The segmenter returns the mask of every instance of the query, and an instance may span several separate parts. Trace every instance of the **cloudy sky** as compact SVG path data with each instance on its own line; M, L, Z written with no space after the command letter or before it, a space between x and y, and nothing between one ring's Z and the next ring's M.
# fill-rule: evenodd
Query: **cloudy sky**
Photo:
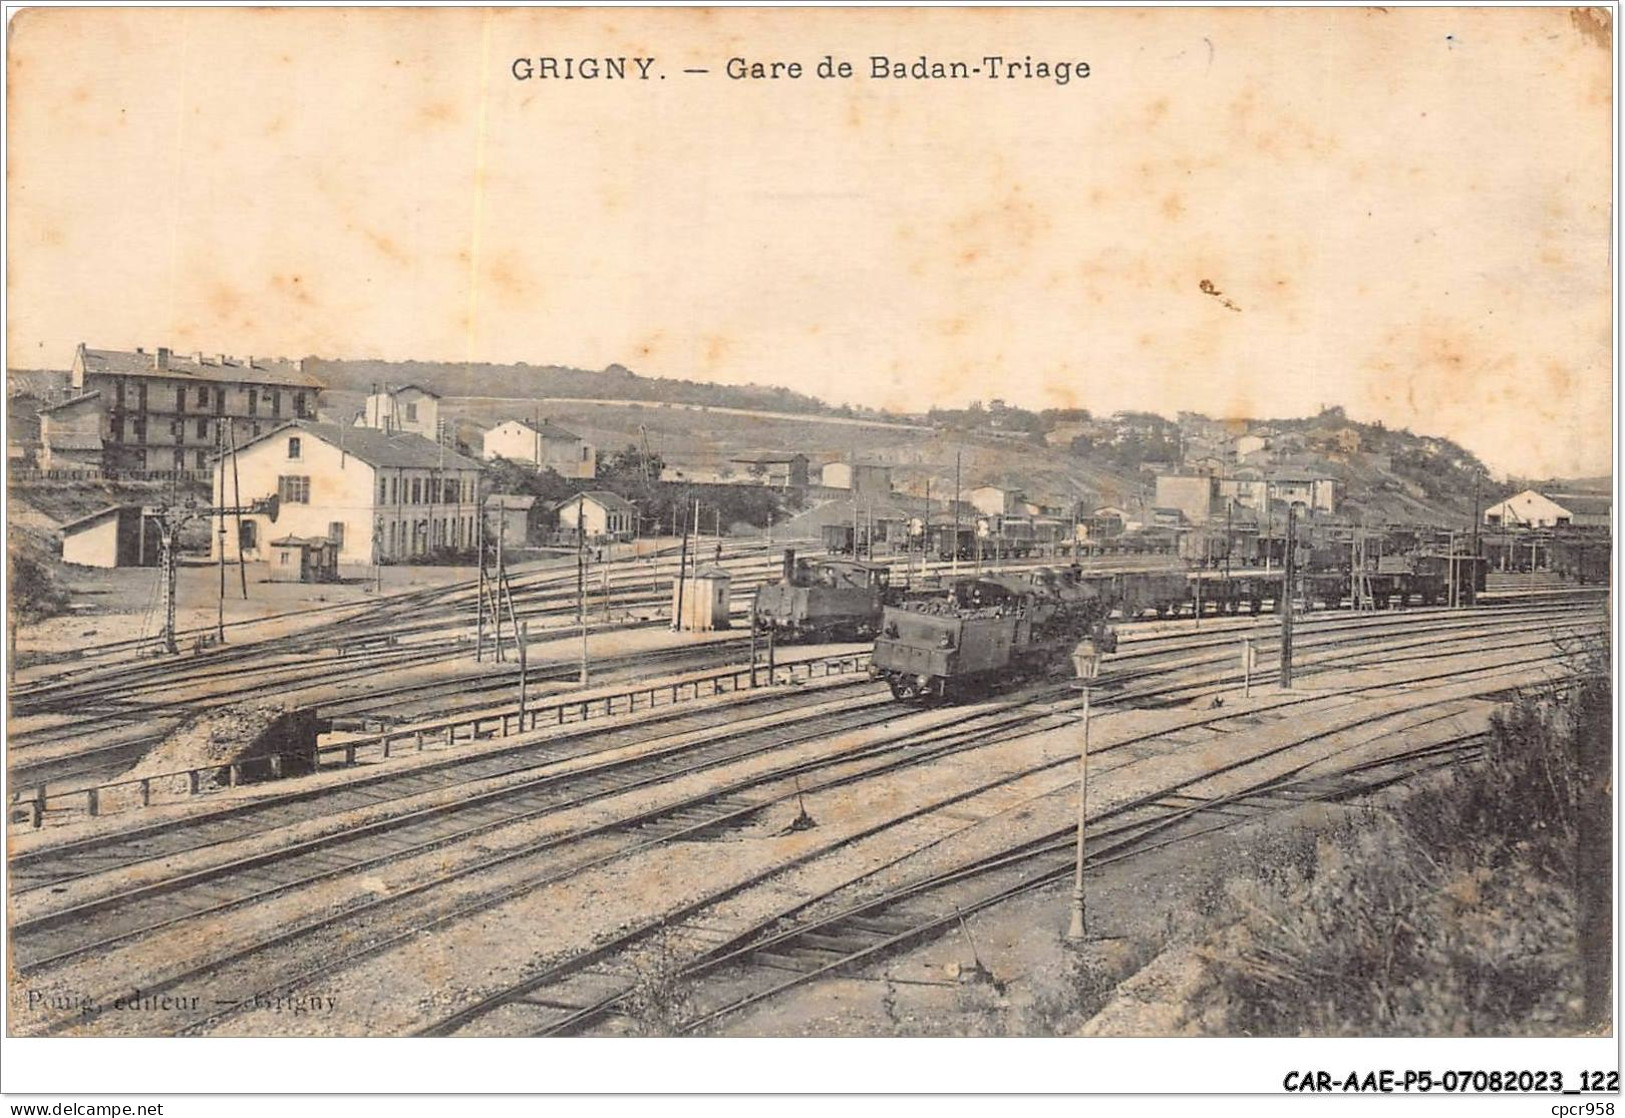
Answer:
M1610 30L1564 9L1221 10L603 12L60 10L24 13L11 29L9 364L63 367L75 344L249 353L629 366L642 374L788 385L837 401L910 409L998 396L1024 405L1286 416L1340 403L1355 417L1457 438L1502 473L1606 473L1611 463ZM872 55L981 64L986 55L1089 63L1088 79L889 80L869 77ZM514 80L515 58L654 57L650 81ZM729 57L802 62L800 80L730 81L722 71ZM853 79L816 77L823 56L853 63Z

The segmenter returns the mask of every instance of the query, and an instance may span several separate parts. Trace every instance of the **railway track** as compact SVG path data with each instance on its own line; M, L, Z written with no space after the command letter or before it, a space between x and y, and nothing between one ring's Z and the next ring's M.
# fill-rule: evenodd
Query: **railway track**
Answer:
M1075 834L1060 829L1012 848L842 905L841 894L859 892L875 875L760 922L678 968L672 980L693 985L716 972L726 972L726 996L702 998L707 1004L677 1025L681 1033L701 1032L738 1013L821 979L854 972L953 931L969 915L1022 895L1072 880ZM1479 734L1439 745L1431 745L1347 769L1333 778L1320 775L1262 780L1240 791L1207 797L1160 794L1101 813L1091 821L1088 875L1095 876L1119 862L1309 804L1354 799L1423 773L1476 758L1481 752ZM500 1012L500 1035L577 1036L623 1013L636 990L602 970L592 977L615 991L573 1006L554 990L546 1002L510 992L427 1026L419 1035L450 1036ZM814 905L835 911L797 920Z
M654 744L656 761L665 757L658 744L713 730L725 744L736 729L743 735L742 719L798 715L827 698L823 689L812 692L754 692L743 714L738 703L707 705L678 714L662 710L656 716L608 726L572 726L569 732L470 757L449 756L430 765L379 773L332 788L302 788L212 810L179 822L171 820L14 854L9 863L14 898L85 877L257 836L268 829L321 819L348 811L410 800L427 792L451 790L628 747ZM608 761L604 769L625 768L627 761ZM591 779L593 772L571 774L579 780ZM27 930L14 923L13 934ZM864 703L864 712L879 703Z
M678 974L691 979L719 966L755 960L769 977L760 989L684 1023L686 1032L806 982L918 942L950 926L964 914L1071 876L1076 829L1071 823L982 856L845 906L838 899L895 874L896 864L886 864L841 887L777 912L700 956ZM625 977L626 968L606 964L662 927L694 916L725 897L712 894L618 938L501 989L421 1029L420 1035L453 1035L500 1014L500 1024L484 1031L502 1035L544 1035L574 1032L611 1012L636 991ZM1394 733L1396 717L1409 719L1405 728L1416 729L1447 717L1428 713L1431 701L1396 712L1390 708L1337 724L1331 730L1296 736L1262 754L1253 754L1096 814L1092 822L1110 827L1104 834L1096 828L1093 864L1098 868L1115 847L1100 848L1099 841L1137 843L1221 804L1286 787L1317 759L1258 780L1226 796L1197 796L1195 804L1165 802L1182 790L1326 739L1370 729L1372 738ZM932 904L929 914L901 907L903 902L932 897L945 887L977 880L992 871L1015 875L1015 886L996 886L985 895ZM786 928L786 920L814 906L836 911ZM1098 758L1140 743L1145 738L1131 738L1098 750ZM777 864L745 885L758 885L785 871ZM609 992L583 1000L582 991L609 986ZM1071 757L1048 767L1076 765Z
M614 822L594 833L602 834L608 831L625 831L629 826L646 827L663 819L676 821L676 830L658 837L658 841L666 841L673 837L698 833L727 823L730 818L750 818L764 809L762 803L740 805L729 801L729 795L743 794L744 788L726 785L725 790L713 790L674 809L658 809L648 816ZM73 959L93 948L108 946L110 942L122 942L133 936L145 935L154 929L135 929L125 926L120 931L120 925L115 921L110 924L105 922L93 930L80 933L78 942L54 953L26 946L18 957L23 968L40 967ZM516 811L522 812L525 805L511 805L500 809L508 813L505 818L483 819L470 815L454 822L447 816L437 820L431 815L398 826L413 826L421 824L425 829L421 836L423 849L431 849L453 840L449 835L463 836L457 827L463 827L471 833L476 833L512 822ZM1011 712L1001 716L1010 719L1007 723L995 726L990 724L961 726L951 732L960 735L956 743L956 748L976 748L990 739L987 734L1012 733L1035 733L1044 726L1041 718L1036 724L1032 712L1023 712L1012 705ZM232 908L258 896L255 892L222 895L217 887L212 893L213 904L166 923L167 925L186 920L198 913ZM557 873L573 874L600 862L590 859L585 863L561 871L558 867L558 845L554 843L544 846L553 853L551 876L544 872L541 880L529 879L517 887L525 892L557 879ZM252 874L259 866L241 867L249 875L239 878L239 890L257 884L260 892L280 893L306 882L266 880L263 876L255 880ZM334 921L324 920L314 927L307 927L297 933L285 933L278 936L276 942L256 944L244 956L245 960L258 953L320 931ZM341 865L328 865L326 875L314 864L307 865L303 872L308 873L315 868L318 878L341 873L369 863L352 859ZM913 758L907 756L882 758L876 764L920 763L929 758L916 750ZM634 843L630 846L604 853L602 857L611 860L627 857L632 852L645 848L643 843ZM480 899L478 911L511 898L512 892L500 891L496 898L486 897ZM513 870L517 860L536 852L528 851L501 858L497 864ZM374 944L367 951L367 955L386 948L397 940L386 936L379 940L370 941ZM436 923L462 918L470 913L455 910L443 915ZM207 901L210 896L207 879L193 884L204 886L206 891L196 894ZM137 897L128 897L119 902L132 904L143 897L150 899L153 893L144 893ZM884 747L895 753L905 748L901 741L895 741ZM65 913L55 926L77 923L77 920L68 920ZM915 746L919 745L918 734L904 734L899 738L912 738ZM838 762L839 758L821 760L817 765L824 766ZM893 705L882 699L878 705L896 711ZM452 877L462 877L473 871L464 868ZM423 928L418 927L414 930L401 931L402 936L415 934ZM404 898L395 896L382 903L395 904ZM103 907L102 911L118 911L118 904ZM862 779L874 776L870 771L852 778ZM346 962L355 962L355 952L350 952ZM386 852L376 856L386 861L391 860ZM781 783L787 773L781 771L776 774ZM781 792L779 797L767 802L779 802L787 792ZM309 972L302 972L300 981L308 980ZM353 943L353 932L342 941ZM671 779L669 777L651 776L651 780ZM592 835L577 837L574 841L578 843ZM387 833L391 829L387 826L380 829L380 834ZM323 959L330 959L331 951L323 953ZM799 777L800 771L792 771L789 775ZM149 850L144 857L158 856ZM273 877L281 877L285 871L278 871ZM494 799L489 803L498 804L501 800ZM263 865L273 865L274 858ZM1065 716L1063 712L1050 717ZM94 915L94 913L81 913L76 915ZM810 774L814 769L801 770ZM413 890L413 895L417 895L421 890ZM765 779L770 781L775 778L771 775ZM109 940L109 930L114 938ZM58 948L63 946L58 939ZM448 884L449 880L437 884ZM401 857L409 856L402 852Z

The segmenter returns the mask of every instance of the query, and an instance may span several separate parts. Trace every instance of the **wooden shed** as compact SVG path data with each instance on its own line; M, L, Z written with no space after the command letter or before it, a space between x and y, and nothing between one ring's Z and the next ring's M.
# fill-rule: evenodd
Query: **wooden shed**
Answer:
M673 616L678 619L678 630L699 631L718 630L730 628L731 575L720 567L704 565L680 586L673 585Z
M338 543L328 538L305 538L290 536L270 542L271 581L328 582L337 580Z
M160 537L155 527L148 531L139 506L112 506L62 526L62 555L65 563L95 567L155 566L159 563Z

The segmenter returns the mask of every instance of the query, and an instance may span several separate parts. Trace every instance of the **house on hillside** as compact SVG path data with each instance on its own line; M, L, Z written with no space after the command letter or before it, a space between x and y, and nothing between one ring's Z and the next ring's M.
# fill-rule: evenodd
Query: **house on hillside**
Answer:
M206 470L225 431L240 444L290 420L315 417L322 384L304 371L304 362L202 354L180 355L163 346L153 351L90 350L81 342L76 350L69 379L73 397L42 415L42 464L49 468L82 468L89 464L108 471L159 472Z
M1219 478L1208 474L1189 475L1160 475L1156 481L1155 510L1176 510L1183 518L1183 522L1195 525L1205 524L1218 512L1222 513ZM1153 523L1161 523L1154 516Z
M990 485L983 485L970 491L968 498L972 506L980 513L986 516L1020 515L1023 510L1023 492L1019 489Z
M100 392L91 392L41 409L39 413L40 437L39 464L43 470L99 470L102 465L104 415Z
M571 538L584 526L584 536L589 542L620 541L631 539L637 531L637 510L633 504L615 493L605 490L588 490L564 499L555 504L560 532Z
M216 461L214 485L230 484L244 505L274 495L280 499L276 521L263 514L242 516L240 531L227 530L225 559L270 560L272 543L283 539L332 541L334 561L342 564L409 563L434 551L460 551L473 548L479 539L479 463L419 435L298 420L283 424L238 449L235 465L229 456ZM220 537L210 534L214 557L219 558Z
M886 496L892 492L892 475L890 466L870 463L852 463L844 461L835 461L824 466L821 473L821 484L827 488L846 489L859 496Z
M809 459L806 454L798 453L783 454L772 452L761 452L730 458L730 464L760 484L784 488L805 488L809 483Z
M499 458L532 465L539 469L552 469L563 477L574 479L591 479L596 477L596 449L574 433L546 420L534 422L510 419L485 432L483 439L482 457L487 460Z
M441 424L439 395L431 390L414 384L387 386L368 395L361 413L355 420L355 425L391 433L413 433L436 442L443 441L446 432Z
M1545 495L1531 488L1486 508L1483 513L1483 521L1486 526L1511 528L1606 527L1611 524L1611 497L1598 494L1557 494Z

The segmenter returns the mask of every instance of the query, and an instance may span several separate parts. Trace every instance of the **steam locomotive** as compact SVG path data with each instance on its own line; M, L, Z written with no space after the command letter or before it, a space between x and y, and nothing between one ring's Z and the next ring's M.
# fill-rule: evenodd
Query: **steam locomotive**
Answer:
M757 629L783 640L862 640L873 636L878 630L883 608L898 599L890 584L890 571L886 565L836 558L798 559L793 548L785 551L781 578L758 588L752 605Z
M943 595L886 607L869 668L871 678L886 680L895 698L949 700L1041 675L1069 664L1073 649L1084 639L1093 639L1100 651L1114 651L1116 639L1106 620L1122 600L1120 578L1082 580L1075 568L1059 572L1043 569L1022 576L992 575L957 579Z

